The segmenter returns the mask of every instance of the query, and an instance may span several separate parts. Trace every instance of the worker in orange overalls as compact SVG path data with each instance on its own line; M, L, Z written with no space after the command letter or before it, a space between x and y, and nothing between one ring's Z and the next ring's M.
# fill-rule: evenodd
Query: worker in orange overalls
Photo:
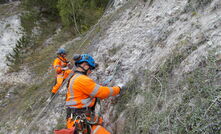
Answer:
M56 83L53 87L51 91L52 93L52 95L50 96L54 96L57 92L61 86L63 81L65 80L72 71L69 68L70 63L69 62L66 58L66 50L63 48L59 48L57 52L57 58L54 60L53 67L55 69L56 75Z
M96 67L96 64L94 60L90 55L86 54L83 54L78 56L78 58L75 58L75 64L77 68L76 67L75 73L69 81L67 94L66 95L66 104L65 104L67 108L67 128L77 127L76 126L76 121L82 120L81 117L86 117L89 121L92 117L90 116L92 116L98 119L98 123L92 124L88 127L92 130L89 131L94 134L110 134L110 132L105 129L102 125L102 118L97 116L98 115L94 115L94 108L93 108L96 102L96 98L103 99L107 98L111 96L114 96L120 93L121 87L117 86L111 87L102 86L94 82L88 75L92 73L92 69L93 71ZM77 125L82 124L81 122L78 122Z

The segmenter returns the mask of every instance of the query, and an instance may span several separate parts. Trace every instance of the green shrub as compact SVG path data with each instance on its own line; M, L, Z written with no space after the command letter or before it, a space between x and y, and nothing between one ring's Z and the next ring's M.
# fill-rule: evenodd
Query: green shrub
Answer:
M3 4L7 2L7 0L0 0L0 4Z
M41 12L40 13L49 15L53 16L57 16L58 15L58 11L56 7L57 3L57 0L21 0L22 4L25 9L29 11L34 11L32 10L37 9Z
M185 53L175 53L155 72L143 71L142 75L136 75L135 80L128 83L132 84L132 88L127 90L118 100L115 106L117 113L124 111L125 126L123 126L123 132L116 132L119 133L125 133L129 134L138 133L142 134L151 133L160 133L195 134L208 133L219 134L221 131L220 113L221 101L221 86L219 81L221 76L217 75L220 71L215 57L213 52L200 63L199 67L191 72L182 75L182 79L178 80L173 72L179 67L181 63L190 53L196 49L194 46L189 52L184 50ZM137 93L144 98L143 103L137 105L133 102L137 94ZM145 85L144 89L141 89L141 80ZM115 122L117 118L113 117L113 122Z
M100 17L103 12L108 1L109 0L91 0L87 1L83 0L74 0L76 1L70 0L58 0L57 9L58 7L59 13L59 14L63 23L66 27L73 26L75 30L76 33L87 31L91 25L95 24L95 23L99 17Z
M27 52L28 45L29 47L30 45L29 39L25 36L23 36L18 40L17 41L17 42L15 46L15 48L13 48L13 51L7 55L6 56L7 64L10 68L10 71L15 71L19 70L19 66L23 61L24 54L28 53Z

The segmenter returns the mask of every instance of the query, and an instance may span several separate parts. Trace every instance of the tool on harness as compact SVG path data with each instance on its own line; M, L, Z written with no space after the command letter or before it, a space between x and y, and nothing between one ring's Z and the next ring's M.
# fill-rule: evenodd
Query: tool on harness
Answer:
M71 118L73 119L75 117L79 117L77 116L84 117L90 117L90 120L88 120L88 123L92 124L96 124L98 122L97 117L95 120L95 113L93 109L91 108L83 108L79 109L73 108L67 108L67 117L65 118L69 119L67 118ZM101 117L100 113L99 115L98 113L98 117Z
M90 124L87 124L87 120L85 116L81 117L80 116L76 117L76 118L74 122L76 123L74 123L74 127L75 127L77 132L80 132L90 134L91 133L91 129Z
M101 118L100 114L95 114L94 111L93 111L89 108L75 109L77 108L67 108L67 120L72 121L70 122L74 122L73 123L72 127L74 127L76 132L80 132L84 134L90 134L92 130L92 125L102 125L102 116Z

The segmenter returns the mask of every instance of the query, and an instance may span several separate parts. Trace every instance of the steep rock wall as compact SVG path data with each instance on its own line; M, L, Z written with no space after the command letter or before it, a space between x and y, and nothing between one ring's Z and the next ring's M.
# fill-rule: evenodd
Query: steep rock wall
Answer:
M181 83L187 79L189 73L195 73L194 71L201 67L202 63L209 59L211 52L213 56L220 52L220 10L220 1L216 0L212 1L188 1L184 0L152 1L145 2L139 1L130 1L122 7L118 14L118 18L110 24L103 34L93 42L94 48L91 53L100 64L100 68L97 74L102 74L102 78L113 74L117 62L120 61L120 68L115 76L112 84L127 83L129 91L124 95L114 98L118 101L109 100L104 102L104 116L108 126L113 133L161 133L166 132L171 133L189 133L194 128L196 132L201 132L207 129L207 132L213 130L209 126L210 123L203 123L199 121L196 126L187 123L183 123L184 127L175 127L178 123L172 124L178 120L171 121L169 117L172 112L181 107L175 106L169 110L169 106L177 104L182 105L186 105L182 95L186 90L190 89L191 85L181 85ZM189 100L188 105L198 106L190 101L197 101L194 97ZM219 132L220 128L214 129L214 133ZM161 71L166 68L171 68L164 71L164 75ZM200 90L199 87L195 87L194 90ZM220 98L214 95L209 101L213 98ZM217 120L213 122L221 124ZM160 124L161 120L166 124ZM193 127L189 129L185 125ZM209 87L212 91L214 87ZM203 69L203 73L207 72ZM218 83L217 87L221 86ZM195 82L196 85L200 83ZM211 117L205 117L207 119Z
M203 133L218 133L220 130L220 113L218 99L219 101L220 86L219 82L220 78L219 64L220 58L220 22L221 2L218 0L204 0L201 2L194 0L173 0L165 1L149 0L145 1L139 0L120 0L115 2L114 7L102 18L94 29L93 36L88 36L90 41L82 41L90 44L86 52L90 53L100 65L98 70L92 76L97 82L101 83L114 74L113 79L109 85L116 85L123 82L127 87L127 91L123 91L120 95L101 102L101 107L106 127L113 133L119 134L126 133ZM7 127L14 123L17 128L5 127L0 130L6 133L51 133L53 129L64 127L65 121L65 110L64 105L65 91L65 87L60 94L44 112L42 111L47 103L45 99L39 99L40 102L31 106L28 110L23 113L18 114L15 118L7 122ZM76 40L75 39L63 45L70 49L76 44ZM115 70L118 65L119 67L116 73Z

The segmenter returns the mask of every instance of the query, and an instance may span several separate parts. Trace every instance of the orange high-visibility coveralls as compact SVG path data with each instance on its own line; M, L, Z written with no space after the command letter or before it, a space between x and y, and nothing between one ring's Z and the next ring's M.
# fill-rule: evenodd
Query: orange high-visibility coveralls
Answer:
M87 76L76 72L76 74L71 78L69 82L68 89L66 96L66 106L70 108L83 108L90 107L94 106L95 102L95 98L105 99L111 96L114 96L120 93L120 88L116 86L117 87L106 87L95 83L92 79ZM92 128L93 133L98 134L111 134L107 130L100 125L93 125ZM69 118L67 121L67 128L71 128L73 125L74 124L72 120Z
M54 93L56 93L62 84L62 83L68 76L72 71L73 70L68 69L64 70L61 68L67 67L68 62L66 58L59 56L54 60L53 66L56 72L56 83L53 87L51 92Z

